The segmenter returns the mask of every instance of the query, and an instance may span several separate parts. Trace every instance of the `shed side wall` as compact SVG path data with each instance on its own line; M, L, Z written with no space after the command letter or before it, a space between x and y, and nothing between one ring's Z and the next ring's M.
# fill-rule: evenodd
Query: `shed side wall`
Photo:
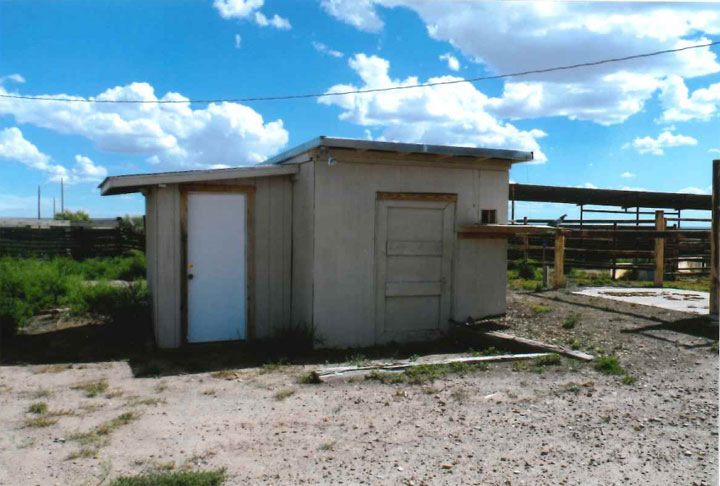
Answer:
M325 345L334 347L371 345L375 343L375 247L376 192L412 192L453 193L458 195L454 227L478 222L481 209L496 209L500 222L507 218L507 170L496 170L398 166L339 162L331 167L324 161L314 162L315 177L314 324ZM505 308L505 243L474 241L471 246L464 244L455 250L452 315L457 320L502 312Z
M310 162L301 164L293 186L292 221L292 322L294 326L301 325L313 326L314 321L313 308L314 239L315 235L314 228L315 187L314 164Z
M180 324L181 320L180 275L181 248L180 235L180 196L176 185L153 189L156 213L152 219L155 230L155 259L156 264L153 301L155 305L154 309L156 342L159 348L175 348L180 346L181 342Z
M277 329L287 326L290 320L291 304L291 270L292 184L288 177L264 177L255 179L254 213L255 257L255 337L260 339L271 337Z

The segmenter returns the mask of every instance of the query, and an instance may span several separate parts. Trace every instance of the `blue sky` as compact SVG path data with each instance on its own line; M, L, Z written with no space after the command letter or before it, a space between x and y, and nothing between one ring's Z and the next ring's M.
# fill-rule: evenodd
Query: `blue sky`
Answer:
M319 135L534 150L540 163L517 165L510 178L523 183L709 193L711 159L720 157L720 45L636 61L546 75L371 95L353 95L315 100L151 106L106 105L0 99L0 216L34 216L37 185L43 186L45 215L49 215L61 176L66 182L66 208L88 210L94 217L143 213L142 196L100 197L95 187L107 175L252 164ZM712 4L657 4L437 2L366 0L249 0L118 2L83 0L49 2L0 0L0 93L126 99L238 98L388 86L526 70L622 56L720 40L720 7ZM554 215L547 207L528 205L524 210L529 216Z

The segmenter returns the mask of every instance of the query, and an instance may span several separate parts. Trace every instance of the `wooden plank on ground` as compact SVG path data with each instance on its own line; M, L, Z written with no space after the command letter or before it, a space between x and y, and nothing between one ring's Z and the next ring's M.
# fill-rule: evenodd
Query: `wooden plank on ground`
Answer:
M485 339L491 343L495 343L502 346L515 345L525 348L540 351L555 353L565 356L570 357L584 361L592 361L595 357L589 354L534 340L520 337L498 331L488 331L476 330L469 328L464 328L469 331L475 333L480 337Z
M329 381L334 378L363 376L375 372L399 372L411 368L424 365L446 365L456 363L475 364L492 362L512 361L537 358L550 355L552 353L527 353L523 354L499 355L461 357L416 361L405 360L391 363L377 363L364 366L347 366L326 368L318 370L312 372L313 376L318 380L322 382Z

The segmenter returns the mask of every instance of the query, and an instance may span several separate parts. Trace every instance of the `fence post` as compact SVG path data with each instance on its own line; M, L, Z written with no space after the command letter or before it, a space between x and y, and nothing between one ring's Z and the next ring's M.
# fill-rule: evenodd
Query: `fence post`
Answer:
M710 315L718 318L720 303L720 241L718 240L720 236L720 159L713 160L712 185L712 217L711 240L711 282L710 305Z
M664 267L665 245L665 237L659 237L655 239L655 249L654 254L655 258L655 262L654 285L662 288L664 279ZM655 214L655 227L656 231L666 231L666 225L663 210L658 210Z
M554 262L554 288L564 287L565 283L564 272L564 262L565 240L565 235L561 230L557 230L555 237Z

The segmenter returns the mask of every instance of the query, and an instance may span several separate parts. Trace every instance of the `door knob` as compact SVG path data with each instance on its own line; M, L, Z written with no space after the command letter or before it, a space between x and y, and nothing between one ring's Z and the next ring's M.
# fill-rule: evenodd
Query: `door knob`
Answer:
M191 280L195 277L194 276L193 274L188 274L188 279Z

